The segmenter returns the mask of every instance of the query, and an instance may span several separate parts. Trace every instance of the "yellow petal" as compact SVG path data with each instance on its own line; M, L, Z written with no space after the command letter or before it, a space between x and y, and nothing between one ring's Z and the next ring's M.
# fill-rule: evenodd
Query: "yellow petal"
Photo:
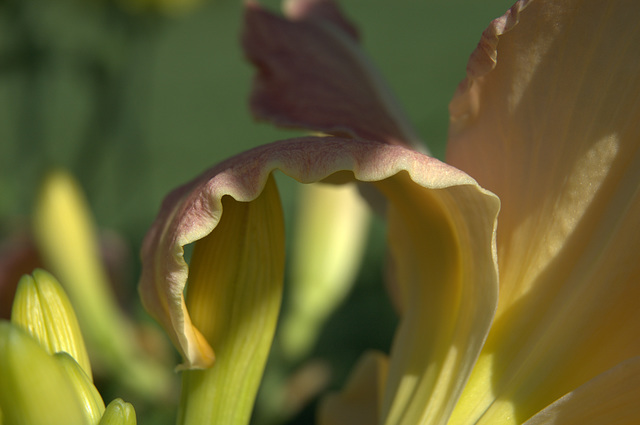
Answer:
M504 16L496 20L487 30L469 62L468 75L451 104L451 137L447 160L466 171L502 199L497 240L500 275L500 301L492 331L469 384L451 423L519 423L566 393L628 358L640 355L640 311L635 300L639 300L640 204L640 76L640 9L626 1L520 1Z
M628 360L600 375L550 405L526 422L525 425L551 425L555 424L570 425L598 425L603 424L632 425L640 423L640 357Z
M210 234L196 242L190 264L190 273L186 294L186 303L192 322L210 345L216 348L216 361L208 370L188 370L183 373L183 393L178 423L190 424L205 423L244 424L249 422L256 394L271 345L281 302L284 273L284 222L278 193L274 180L270 176L260 196L251 202L238 202L229 197L222 198L223 217Z
M378 352L367 352L359 361L351 375L344 389L338 394L332 394L324 398L319 408L318 417L318 425L339 425L376 424L380 423L381 408L388 369L388 357Z
M440 190L418 190L407 183L409 176L401 174L378 185L389 200L389 240L395 278L399 284L402 318L391 352L387 392L383 408L383 416L386 424L444 423L450 414L479 353L490 326L497 303L497 271L495 265L494 229L497 200L487 204L488 199L464 186L455 186Z

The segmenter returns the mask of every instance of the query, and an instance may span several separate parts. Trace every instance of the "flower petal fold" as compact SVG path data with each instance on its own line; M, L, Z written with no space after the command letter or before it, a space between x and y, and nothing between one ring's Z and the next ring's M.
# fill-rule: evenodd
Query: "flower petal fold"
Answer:
M640 72L640 9L631 1L540 1L520 1L487 29L469 62L467 76L450 105L451 123L447 160L476 178L480 184L498 195L503 203L497 240L500 275L500 300L492 331L451 424L484 423L521 423L558 398L628 358L640 355L639 264L636 257L640 249Z
M355 137L413 146L420 150L424 149L401 108L377 70L365 55L357 41L353 27L340 13L336 5L328 0L294 0L286 3L285 9L292 20L288 20L269 13L255 3L248 3L245 18L245 27L243 43L247 56L258 68L251 99L251 109L256 116L282 126L308 129L334 135Z
M464 173L433 158L400 146L351 139L308 137L283 141L259 147L224 162L169 195L145 240L142 253L143 269L140 291L146 308L165 328L184 357L186 367L197 368L211 366L211 347L191 320L183 294L189 271L183 256L183 247L210 234L224 219L221 198L228 196L239 202L252 202L260 196L271 173L277 169L302 183L329 181L335 184L352 181L368 182L388 199L389 235L397 281L401 289L402 323L392 351L389 374L382 414L387 424L398 423L414 424L428 417L444 418L457 398L488 331L497 301L497 274L495 252L495 229L499 200ZM423 412L427 403L431 410Z
M555 424L572 425L597 425L602 424L631 425L640 423L640 366L640 356L626 361L591 380L577 389L559 399L527 421L524 425L551 425Z
M389 201L388 214L390 255L400 294L401 322L391 351L388 381L383 408L383 416L386 424L445 423L450 414L483 345L497 305L497 276L494 239L495 216L487 213L487 199L475 196L463 186L449 187L447 191L417 191L412 188L406 175L397 175L396 179L383 181L378 186ZM494 197L493 211L497 213L498 201Z

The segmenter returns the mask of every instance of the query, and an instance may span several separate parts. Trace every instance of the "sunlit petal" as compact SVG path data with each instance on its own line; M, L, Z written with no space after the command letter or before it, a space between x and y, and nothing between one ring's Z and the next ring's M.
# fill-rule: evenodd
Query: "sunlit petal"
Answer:
M498 235L498 254L500 270L500 300L493 328L472 378L451 423L520 423L566 393L626 359L640 354L639 264L636 256L640 249L640 196L640 72L640 10L632 1L521 1L489 27L469 63L467 80L462 83L450 107L452 117L448 161L466 171L487 188L500 196L502 203Z
M389 241L395 279L399 283L402 318L392 347L387 391L383 407L383 416L386 424L445 423L463 387L485 339L497 304L497 275L494 262L493 225L494 216L481 212L486 211L486 199L477 197L462 186L451 187L446 191L416 191L402 181L403 176L397 176L395 180L384 181L379 186L389 200ZM497 210L497 199L492 207Z
M244 48L248 57L258 68L251 100L252 111L258 117L282 126L303 128L330 134L343 136L347 135L396 144L412 145L416 148L424 149L402 110L376 68L368 59L358 44L355 31L333 2L325 0L295 0L287 2L286 9L292 20L283 19L264 10L255 3L248 3L245 19Z
M549 406L526 422L525 425L551 425L555 424L570 425L597 425L604 424L631 425L640 423L640 358L632 358L598 376L560 399Z

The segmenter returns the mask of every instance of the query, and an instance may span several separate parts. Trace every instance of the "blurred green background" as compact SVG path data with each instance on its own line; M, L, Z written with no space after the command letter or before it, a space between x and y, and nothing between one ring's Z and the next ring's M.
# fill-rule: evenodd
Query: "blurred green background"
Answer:
M165 193L223 159L257 145L303 133L273 129L272 125L254 122L247 107L253 73L239 45L242 19L242 0L214 0L176 7L182 11L167 13L172 8L170 0L163 6L121 0L117 3L92 0L3 0L0 4L0 237L5 240L19 229L26 228L41 176L52 166L66 167L77 177L86 192L99 227L118 231L134 253L125 286L133 298L139 267L136 253ZM490 21L511 7L510 0L429 0L344 0L339 3L361 31L364 48L383 72L419 133L434 154L443 159L448 123L447 105L458 83L464 78L467 59ZM388 349L396 320L382 288L383 224L378 219L360 279L350 297L328 322L311 357L327 360L332 369L329 388L337 388L364 347ZM282 181L285 210L292 213L293 185ZM308 423L313 406L291 419L291 423ZM278 10L278 0L261 2ZM271 366L294 370L297 365L277 365Z

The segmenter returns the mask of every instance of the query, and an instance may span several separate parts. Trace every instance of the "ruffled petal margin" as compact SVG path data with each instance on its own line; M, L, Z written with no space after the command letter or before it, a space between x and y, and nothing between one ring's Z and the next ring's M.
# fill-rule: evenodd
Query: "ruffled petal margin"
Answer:
M497 301L497 273L495 253L495 229L499 203L497 197L481 188L466 174L435 159L400 146L332 137L320 138L309 137L283 141L259 147L219 164L193 181L177 189L166 198L157 218L145 239L142 252L143 268L140 290L145 307L163 326L183 356L186 368L206 368L213 364L213 349L190 319L183 292L190 271L183 257L184 246L203 238L224 220L223 197L228 196L241 203L253 201L260 195L273 171L277 169L302 183L329 181L335 184L354 180L371 184L388 199L389 235L396 277L401 289L402 315L400 329L392 349L389 374L381 415L390 423L415 423L425 417L444 417L455 402L487 334Z

